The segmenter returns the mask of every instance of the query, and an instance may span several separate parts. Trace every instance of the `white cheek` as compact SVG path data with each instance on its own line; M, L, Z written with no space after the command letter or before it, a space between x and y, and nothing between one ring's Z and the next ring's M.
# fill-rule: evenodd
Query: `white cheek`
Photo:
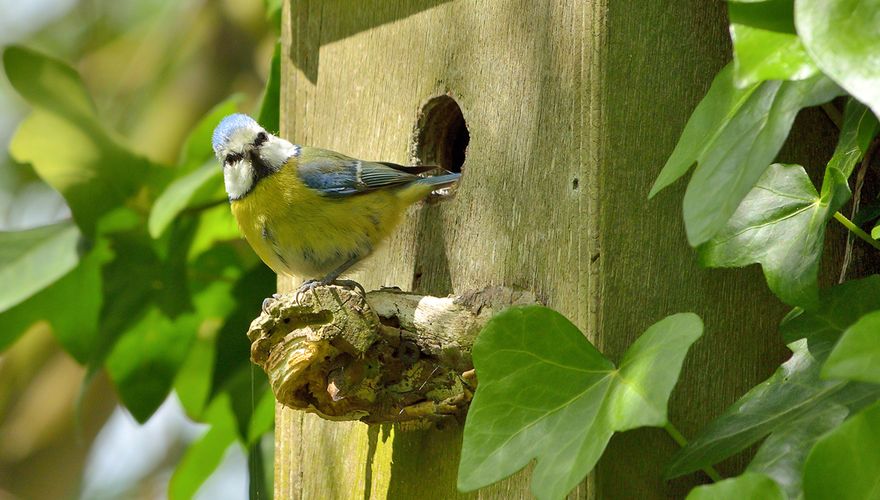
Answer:
M231 199L240 198L251 189L253 182L253 170L250 164L244 161L239 161L224 167L224 179L226 190Z
M271 137L267 143L260 148L260 156L264 161L276 169L284 165L291 156L298 156L300 150L299 146L293 144L283 139L275 137Z

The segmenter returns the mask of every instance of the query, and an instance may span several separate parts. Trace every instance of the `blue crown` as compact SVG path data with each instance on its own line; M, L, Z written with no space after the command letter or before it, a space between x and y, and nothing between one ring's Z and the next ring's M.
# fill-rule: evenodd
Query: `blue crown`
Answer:
M213 133L212 140L212 145L215 152L228 140L234 131L244 127L260 126L250 116L239 113L227 116L218 124Z

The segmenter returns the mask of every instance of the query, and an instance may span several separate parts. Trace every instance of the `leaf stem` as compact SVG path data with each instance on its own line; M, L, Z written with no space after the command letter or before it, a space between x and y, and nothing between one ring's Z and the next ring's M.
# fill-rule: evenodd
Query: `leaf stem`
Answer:
M679 446L683 448L688 444L687 440L683 435L671 422L667 421L668 422L664 425L664 429ZM714 482L718 482L723 480L723 478L717 470L712 465L708 465L702 469L712 480Z
M880 251L880 243L856 225L839 211L834 213L834 218L854 234L869 244L876 249Z

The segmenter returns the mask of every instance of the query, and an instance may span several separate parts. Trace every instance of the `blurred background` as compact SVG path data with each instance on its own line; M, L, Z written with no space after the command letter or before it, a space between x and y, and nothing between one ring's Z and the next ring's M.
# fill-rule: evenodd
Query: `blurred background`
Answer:
M0 45L4 63L0 71L0 243L0 307L0 498L221 498L271 497L272 398L260 373L254 373L247 359L246 325L258 312L261 298L274 290L275 280L240 240L224 199L220 172L210 151L210 132L224 114L237 110L260 115L268 129L277 128L277 82L271 82L278 31L280 0L0 0Z

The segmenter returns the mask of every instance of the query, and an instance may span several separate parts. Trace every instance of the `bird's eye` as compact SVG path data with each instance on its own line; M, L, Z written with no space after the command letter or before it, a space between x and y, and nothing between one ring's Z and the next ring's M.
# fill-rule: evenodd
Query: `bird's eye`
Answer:
M253 143L254 147L258 147L267 141L268 139L266 132L259 132L256 137Z
M239 161L243 159L243 155L240 153L229 153L225 158L224 163L228 165Z

